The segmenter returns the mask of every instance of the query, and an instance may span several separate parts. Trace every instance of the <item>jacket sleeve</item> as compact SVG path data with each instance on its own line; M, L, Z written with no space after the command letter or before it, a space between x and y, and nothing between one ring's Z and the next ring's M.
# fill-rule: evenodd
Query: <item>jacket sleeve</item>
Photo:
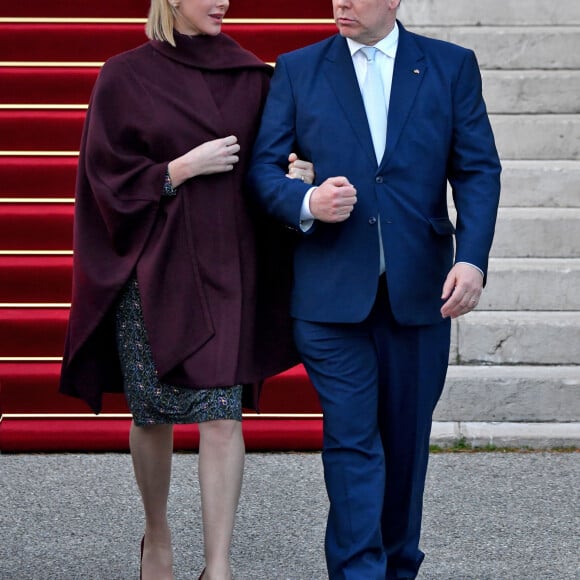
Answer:
M494 233L500 190L500 179L501 167L483 97L481 77L475 54L471 51L467 50L458 75L453 97L453 133L448 175L457 212L456 241L456 262L469 262L480 268L486 276L489 255Z
M144 243L155 219L163 191L167 161L152 159L147 141L152 107L145 92L139 90L139 83L127 65L117 61L109 61L103 68L95 86L86 118L79 162L79 186L86 190L84 194L93 196L114 248L120 256L132 251Z
M288 73L284 57L280 57L277 62L263 113L260 127L254 147L253 154L248 173L247 181L249 193L267 213L291 228L299 232L300 214L303 199L311 186L298 180L286 178L289 154L295 150L296 138L296 113L291 79Z

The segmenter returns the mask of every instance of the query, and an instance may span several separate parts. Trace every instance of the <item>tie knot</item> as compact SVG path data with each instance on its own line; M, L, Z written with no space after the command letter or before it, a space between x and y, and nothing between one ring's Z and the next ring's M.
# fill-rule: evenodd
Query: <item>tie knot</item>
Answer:
M371 47L367 46L360 49L361 51L369 62L373 62L375 60L376 54L378 50L376 47Z

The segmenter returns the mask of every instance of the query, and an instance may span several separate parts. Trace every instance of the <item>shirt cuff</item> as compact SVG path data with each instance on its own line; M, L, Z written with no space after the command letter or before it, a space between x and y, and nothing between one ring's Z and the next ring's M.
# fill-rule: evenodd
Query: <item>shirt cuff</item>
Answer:
M303 200L301 208L300 217L300 229L304 232L308 231L313 225L315 219L310 210L309 204L312 193L317 187L311 187L306 193Z
M474 268L480 272L483 277L485 277L484 272L478 267L468 262L467 262L460 261L455 263L460 264L466 264Z

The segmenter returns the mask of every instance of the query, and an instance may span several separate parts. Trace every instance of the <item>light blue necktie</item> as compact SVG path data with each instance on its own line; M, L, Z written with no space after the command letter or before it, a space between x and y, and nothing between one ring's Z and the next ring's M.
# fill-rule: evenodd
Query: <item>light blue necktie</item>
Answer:
M371 134L377 162L380 165L385 150L387 129L387 107L383 82L378 65L376 63L375 59L378 49L374 47L364 47L360 49L367 59L367 70L364 82L361 90ZM379 248L380 252L379 259L379 274L385 273L385 259L379 218L378 227Z
M367 70L362 89L362 94L374 148L378 164L380 164L385 150L387 129L387 107L383 82L379 68L375 60L376 54L378 49L374 47L364 47L360 49L367 59Z

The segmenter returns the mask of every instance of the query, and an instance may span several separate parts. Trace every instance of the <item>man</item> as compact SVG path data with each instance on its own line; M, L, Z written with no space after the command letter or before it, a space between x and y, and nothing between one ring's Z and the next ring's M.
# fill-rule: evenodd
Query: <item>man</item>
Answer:
M450 345L450 320L471 311L476 306L483 288L498 206L500 165L481 92L481 76L473 52L464 48L409 33L395 18L400 0L332 0L338 35L279 58L255 147L249 183L268 213L301 233L296 246L292 312L296 344L321 401L324 417L323 465L330 504L325 547L330 579L366 580L416 578L424 554L418 549L432 414L444 385ZM314 163L316 178L313 190L299 180L285 179L285 165L291 150ZM446 181L451 183L457 215L456 231L447 214Z

